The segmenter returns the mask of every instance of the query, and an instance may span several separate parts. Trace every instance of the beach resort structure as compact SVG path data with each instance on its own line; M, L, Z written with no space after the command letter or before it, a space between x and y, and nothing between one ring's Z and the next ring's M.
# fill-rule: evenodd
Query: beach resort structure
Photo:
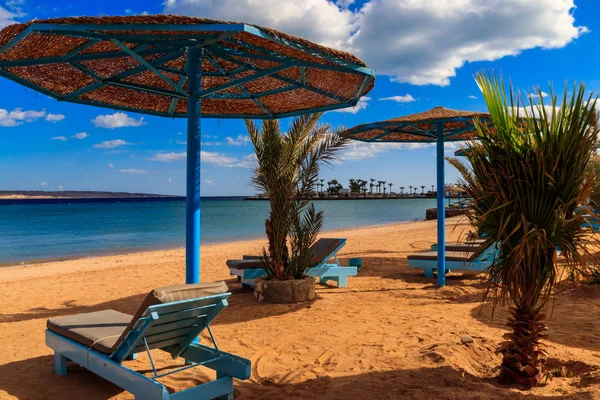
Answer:
M186 284L200 283L200 246L201 118L237 118L274 119L353 106L374 86L374 73L364 62L351 54L318 45L309 41L259 26L189 17L161 15L120 17L82 17L35 20L25 24L12 24L0 31L0 75L58 100L94 106L173 118L187 118L186 217ZM233 396L232 377L249 376L236 370L240 360L220 353L218 347L202 352L194 340L216 315L227 304L225 298L200 300L200 306L187 296L176 295L161 311L178 314L162 319L158 308L142 307L139 320L133 319L129 330L122 332L123 339L86 366L92 371L141 397L170 398L166 388L153 378L147 378L124 367L120 362L144 349L161 348L176 358L183 355L194 366L203 365L217 370L217 380L172 396L213 398ZM66 374L66 360L88 360L92 345L86 354L84 345L106 336L105 332L92 337L79 337L68 329L59 331L70 339L47 333L47 344L55 350L55 367L58 374ZM199 321L194 327L186 324L153 329L154 325L173 324L185 318L195 307ZM97 320L85 320L91 327L107 320ZM200 352L195 357L185 356L190 352Z
M346 131L345 135L357 141L372 143L436 143L437 187L445 187L445 175L444 142L461 141L473 139L476 131L474 121L475 117L484 123L489 123L489 114L467 111L452 110L442 107L436 107L428 111L383 121L359 125ZM445 213L437 212L438 230L437 281L439 287L445 286L446 265L445 248L446 237L445 230ZM437 210L445 209L444 201L445 197L445 191L437 191Z

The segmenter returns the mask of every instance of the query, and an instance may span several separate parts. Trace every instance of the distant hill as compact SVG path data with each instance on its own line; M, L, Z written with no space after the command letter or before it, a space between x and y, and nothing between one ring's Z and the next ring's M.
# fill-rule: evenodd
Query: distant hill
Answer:
M183 196L178 196L158 194L139 193L119 192L86 191L42 191L38 190L32 191L6 191L0 190L0 199L19 199L36 198L40 199L45 198L56 198L83 199L87 198L100 199L114 199L143 198L179 198Z

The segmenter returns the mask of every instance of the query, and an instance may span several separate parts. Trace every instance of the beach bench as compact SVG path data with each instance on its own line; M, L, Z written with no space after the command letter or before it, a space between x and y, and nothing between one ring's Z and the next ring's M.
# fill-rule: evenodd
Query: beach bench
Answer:
M468 241L461 243L446 243L445 247L446 251L459 252L474 252L479 250L485 243L488 240L484 238L479 238L474 240ZM432 251L436 251L438 247L437 243L431 246Z
M476 251L446 251L446 273L452 270L483 271L489 267L494 261L497 256L497 249L496 244L492 244L486 247L481 245ZM409 268L419 269L423 269L426 277L429 278L434 278L434 273L437 269L437 251L425 251L410 255L408 257Z
M336 282L338 287L346 287L348 277L357 275L357 267L345 266L341 266L336 255L345 245L347 239L331 238L321 238L310 247L313 254L313 265L306 273L307 276L318 278L320 283L325 284L330 281ZM262 256L251 256L245 255L242 260L227 260L226 264L230 271L230 275L236 275L244 287L253 287L255 279L260 278L266 275L262 262ZM332 258L336 261L332 264L327 262Z
M227 306L228 288L224 282L198 284L170 286L156 289L148 294L134 316L111 310L106 310L49 319L47 323L46 343L54 352L54 367L57 375L65 375L67 371L67 361L71 360L116 385L132 393L136 399L233 399L233 378L249 379L252 365L249 360L224 352L218 348L209 324ZM216 371L216 380L172 394L156 379L202 365ZM150 351L155 349L165 351L174 359L181 358L182 366L165 371L156 368ZM154 376L149 377L122 364L126 360L136 359L137 353L147 351ZM208 331L213 346L201 345L196 339L204 329Z

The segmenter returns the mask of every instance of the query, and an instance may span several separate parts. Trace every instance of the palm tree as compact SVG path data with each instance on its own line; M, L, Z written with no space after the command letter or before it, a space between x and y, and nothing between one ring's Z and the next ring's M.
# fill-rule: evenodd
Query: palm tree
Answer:
M410 189L409 194L412 194L412 186L409 186Z
M320 180L320 186L321 190L320 190L322 193L324 185L324 180L322 177Z
M390 183L388 184L389 188L389 193L392 194L392 189L393 183Z
M385 197L386 191L386 181L381 181L381 184L383 188L383 194Z
M422 194L421 192L422 196L424 194L424 190L425 186L423 185L421 186L422 190Z
M432 189L432 192L434 192L435 185L431 185Z
M472 199L474 213L472 220L480 234L486 234L490 243L499 242L499 255L487 271L489 282L485 297L493 300L494 308L501 303L510 305L510 314L507 325L510 331L498 351L503 355L500 379L532 386L543 378L545 357L540 340L545 329L545 310L556 286L560 272L556 262L556 253L559 248L564 258L561 268L574 269L584 268L587 251L581 226L584 220L582 214L575 208L588 197L590 190L584 173L592 152L598 128L595 97L585 97L585 86L574 87L569 98L567 86L559 108L556 95L551 91L551 104L546 109L540 88L538 100L529 95L529 105L519 108L523 101L511 88L508 97L502 80L496 76L478 74L476 80L483 93L495 130L476 120L480 144L468 143L466 155L470 166L454 158L450 160L462 175L461 185Z
M370 182L370 193L372 196L373 192L373 188L375 185L374 183L376 180L372 178L370 180L371 184Z
M310 199L318 180L319 168L320 163L330 164L335 158L335 153L345 145L347 140L340 135L340 130L333 131L329 125L317 125L321 113L296 117L290 124L286 133L281 134L279 120L263 120L261 129L250 120L245 120L256 155L257 163L252 180L255 187L269 196L270 212L265 224L265 229L268 242L268 250L263 249L263 264L269 279L283 280L303 278L306 270L310 267L312 255L309 248L314 241L323 224L323 212L317 212Z

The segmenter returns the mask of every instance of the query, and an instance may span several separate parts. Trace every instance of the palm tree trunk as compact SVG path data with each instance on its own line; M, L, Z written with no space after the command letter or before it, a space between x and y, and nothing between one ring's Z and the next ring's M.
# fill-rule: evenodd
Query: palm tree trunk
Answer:
M503 355L499 380L509 383L517 383L532 387L541 381L545 374L544 365L546 361L544 352L540 340L545 336L541 333L546 329L546 325L542 322L546 316L540 311L520 310L516 308L511 308L509 312L513 316L508 321L506 325L510 328L511 332L505 334L506 340L497 351Z

